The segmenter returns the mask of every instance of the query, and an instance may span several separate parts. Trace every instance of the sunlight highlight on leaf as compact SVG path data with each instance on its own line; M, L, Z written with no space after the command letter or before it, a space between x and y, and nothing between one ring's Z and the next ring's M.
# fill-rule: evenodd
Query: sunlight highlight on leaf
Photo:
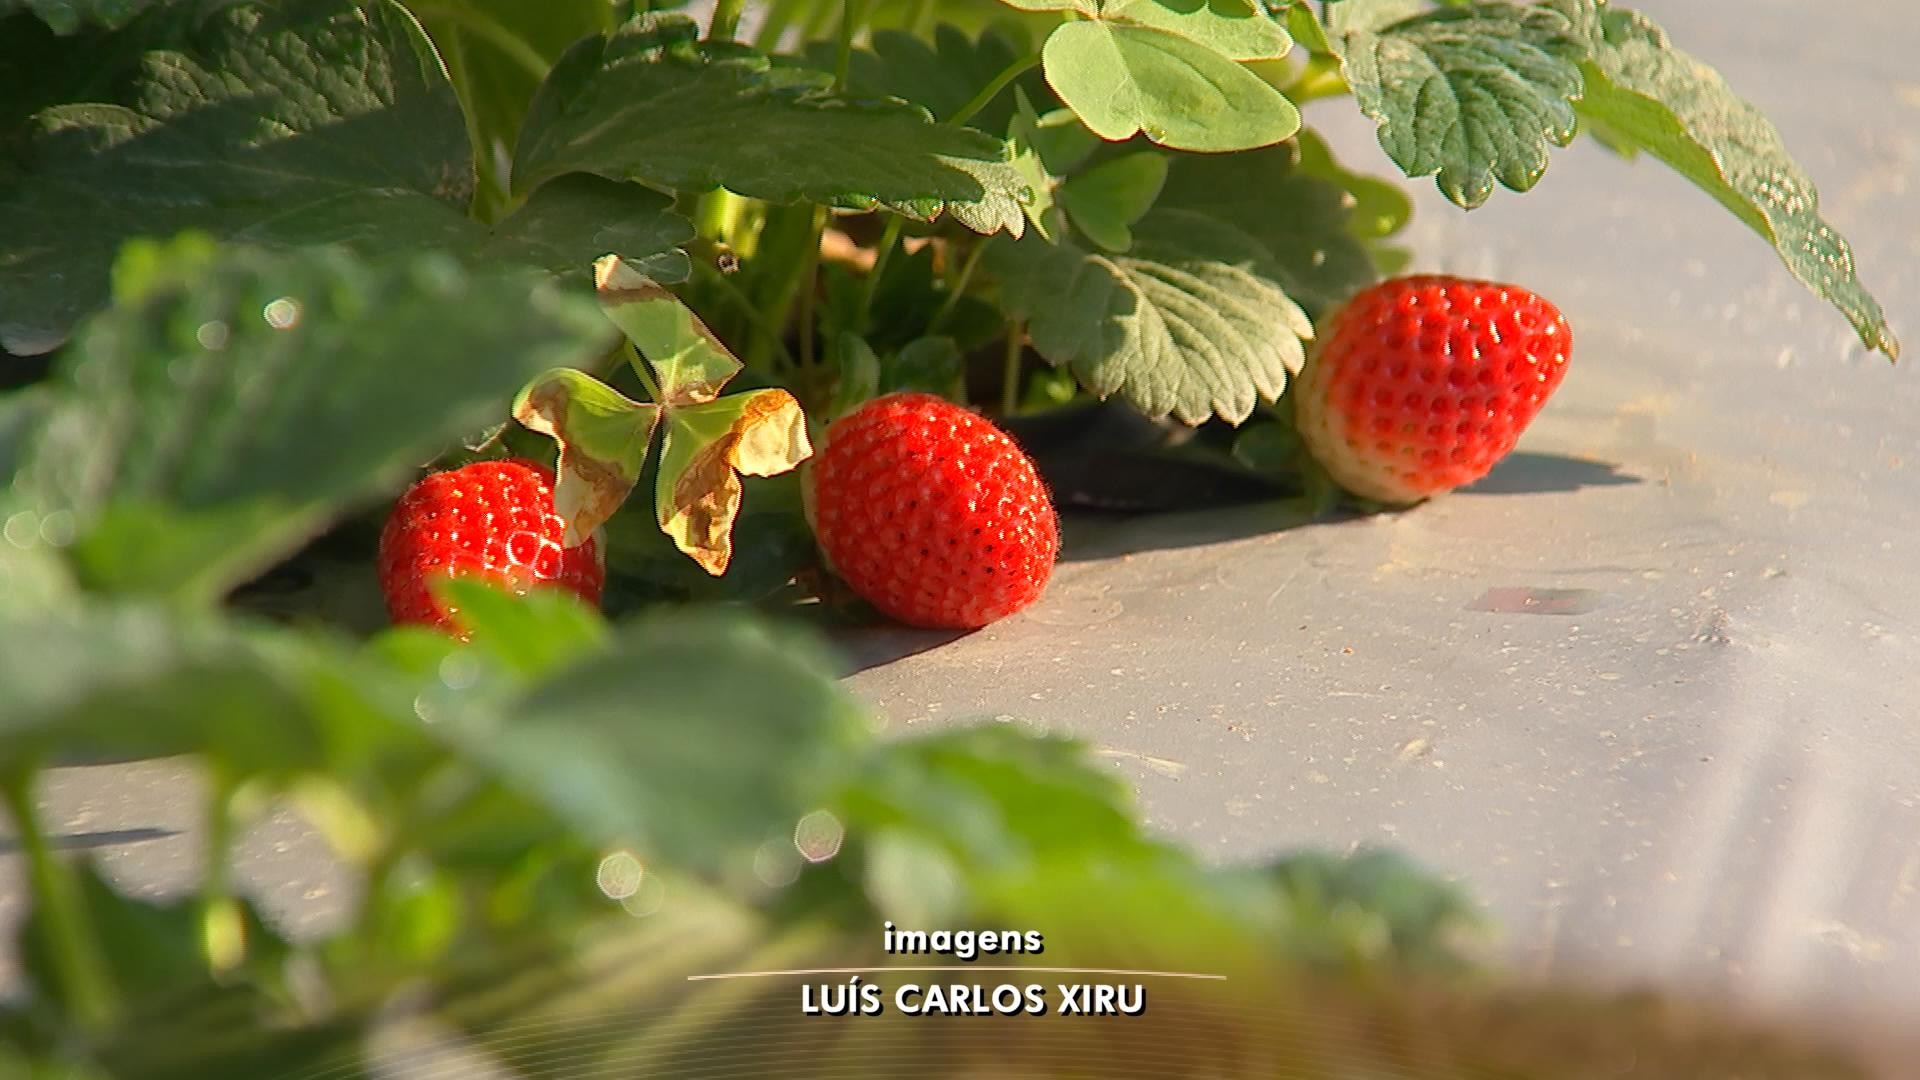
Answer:
M713 402L669 410L663 444L656 509L661 528L681 550L715 577L725 572L732 556L731 532L743 497L740 475L771 476L791 470L812 454L804 415L797 400L785 390L775 388L724 397Z

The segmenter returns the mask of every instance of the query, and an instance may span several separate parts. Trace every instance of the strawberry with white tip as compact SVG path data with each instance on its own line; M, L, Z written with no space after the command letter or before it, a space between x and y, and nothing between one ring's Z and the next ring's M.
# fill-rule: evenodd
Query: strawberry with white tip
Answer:
M1519 286L1436 275L1420 275L1387 280L1362 291L1338 312L1292 390L1299 433L1314 457L1341 486L1357 495L1388 504L1409 505L1481 479L1505 457L1563 379L1571 353L1572 331L1555 305Z

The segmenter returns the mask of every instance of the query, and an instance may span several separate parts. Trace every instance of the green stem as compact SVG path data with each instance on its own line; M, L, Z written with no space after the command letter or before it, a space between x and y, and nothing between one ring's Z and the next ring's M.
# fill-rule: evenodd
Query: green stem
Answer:
M942 304L928 324L927 334L931 336L936 333L955 308L969 285L986 251L987 242L983 240L974 244L962 265L959 273Z
M794 23L801 0L773 0L766 13L752 43L756 50L763 53L776 51L787 29Z
M630 365L635 371L652 401L664 404L664 398L648 362L632 342L628 342L626 348L630 355L629 359Z
M1296 105L1323 98L1345 95L1351 90L1343 74L1339 62L1330 58L1316 57L1303 68L1299 77L1286 87L1282 88L1282 93Z
M1004 358L1002 392L1002 416L1011 416L1018 410L1021 368L1024 355L1024 327L1018 323L1009 323Z
M922 35L926 33L932 21L934 6L934 0L913 0L906 26L909 32L916 35Z
M906 220L896 215L889 219L877 249L874 263L868 274L863 287L860 311L860 328L863 333L870 327L872 309L879 284L892 254L897 246Z
M807 249L799 299L798 324L799 365L803 370L815 367L814 325L820 256L820 243L829 218L828 207L818 206L814 209L810 243Z
M732 226L737 206L737 198L723 188L716 188L701 197L695 213L696 232L698 236L712 240L725 240Z
M847 87L853 43L864 17L861 0L844 0L843 13L837 43L834 90L843 92Z
M963 124L993 101L1009 84L1042 61L1040 55L1036 53L1017 60L1010 64L999 73L968 102L945 122L955 125Z
M731 41L735 37L744 5L744 0L717 0L707 39L714 41Z
M89 925L85 902L70 867L58 860L40 826L32 791L32 772L20 772L0 778L0 794L19 834L19 843L27 863L33 917L43 921L46 931L45 944L61 991L80 1025L96 1032L110 1026L117 1012L116 994L107 965Z
M728 276L716 269L707 269L712 282L741 312L749 321L755 330L779 355L779 363L786 368L794 367L794 357L783 340L778 327L771 322L768 317Z
M542 55L524 40L482 10L470 5L414 4L409 5L415 16L425 24L443 20L487 40L537 81L544 80L551 65Z
M206 858L200 897L203 944L209 968L217 974L231 970L244 960L246 944L240 909L229 888L229 863L234 831L233 798L235 786L225 771L216 767L210 783L207 823Z
M763 366L768 360L774 342L783 342L793 314L796 300L808 275L809 266L806 255L807 236L803 235L790 244L785 233L790 219L785 215L770 216L759 238L768 251L779 251L780 257L770 265L778 276L754 295L765 296L765 302L754 304L774 333L751 342L747 360L750 366ZM810 232L812 221L811 213L804 227ZM779 227L771 237L767 230L774 229L776 221ZM818 248L818 236L814 235L814 251Z

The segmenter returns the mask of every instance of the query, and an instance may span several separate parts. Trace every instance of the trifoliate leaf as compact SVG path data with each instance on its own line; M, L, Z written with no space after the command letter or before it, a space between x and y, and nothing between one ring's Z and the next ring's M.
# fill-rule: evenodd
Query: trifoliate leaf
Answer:
M720 398L711 402L671 409L666 414L656 503L659 525L681 550L715 577L725 573L732 555L731 532L743 496L740 475L771 476L791 470L812 454L804 415L797 400L786 390L770 388Z
M124 239L194 230L264 248L344 243L365 254L443 249L470 263L525 262L578 274L590 259L611 249L627 255L669 281L685 275L672 248L692 232L661 195L630 185L572 184L536 198L493 230L467 217L474 181L462 110L422 32L405 11L387 1L356 5L341 0L292 6L224 5L194 30L167 34L190 45L146 52L121 103L69 104L43 110L0 196L0 346L19 354L56 348L75 320L105 300L108 270Z
M1178 149L1221 153L1269 145L1292 135L1300 125L1298 110L1278 90L1215 50L1180 35L1152 27L1101 20L1066 22L1052 32L1042 50L1046 81L1098 136L1118 142L1143 131L1152 142Z
M616 337L588 301L559 291L538 272L469 272L443 254L367 262L333 248L284 253L239 249L212 254L192 243L135 246L117 274L122 296L111 309L87 323L56 369L52 401L25 443L13 486L33 500L32 521L52 522L73 544L83 578L98 586L211 599L292 551L342 512L393 486L454 439L495 419L502 403L540 369L588 362Z
M1670 45L1663 31L1646 17L1632 10L1605 10L1600 14L1586 71L1586 94L1579 111L1624 148L1645 149L1700 187L1771 243L1794 276L1845 314L1867 347L1897 358L1900 348L1879 304L1858 281L1850 245L1820 215L1817 187L1788 152L1775 128L1758 109L1737 96L1715 70Z
M623 504L640 477L659 415L659 406L635 402L586 373L572 368L556 368L535 379L520 392L513 405L513 416L526 428L554 439L559 449L554 497L555 511L566 523L564 545L570 548L583 544Z
M1580 96L1585 44L1567 15L1554 7L1481 0L1444 7L1372 29L1346 28L1331 39L1360 108L1379 124L1379 143L1409 177L1433 175L1447 198L1468 209L1485 203L1497 182L1520 192L1534 187L1548 166L1549 145L1566 146L1577 129L1572 102ZM1334 9L1352 12L1373 6L1365 0L1345 0Z
M1132 245L1131 225L1152 208L1162 189L1168 173L1168 157L1152 151L1140 151L1107 161L1068 180L1061 188L1061 201L1075 226L1097 245L1109 251L1124 252Z
M614 255L594 264L601 309L635 346L643 380L658 390L657 406L639 406L579 373L560 376L568 393L585 393L580 430L566 430L550 421L553 410L515 411L529 427L560 439L565 435L595 439L596 452L571 460L581 475L579 506L567 495L568 506L587 513L595 526L609 518L637 481L656 416L663 431L655 511L661 530L712 576L724 573L731 558L731 532L743 497L740 475L769 476L788 471L811 454L803 411L789 392L772 388L722 398L724 387L743 366L682 301ZM562 439L564 473L570 463L566 451L579 448Z
M1052 364L1070 365L1084 387L1103 398L1118 392L1150 418L1171 415L1196 426L1214 414L1238 424L1263 400L1274 400L1304 362L1303 340L1314 336L1309 318L1265 268L1277 263L1273 252L1235 226L1193 210L1157 208L1134 226L1135 244L1124 256L1089 252L1069 242L996 241L987 258L1002 283L1003 304L1012 316L1026 320L1033 347Z
M833 92L829 75L774 65L768 58L738 45L701 42L699 25L681 16L648 15L627 23L610 35L588 37L575 44L555 65L529 108L514 158L514 186L524 192L557 175L580 170L682 192L704 192L719 185L739 194L783 203L802 198L857 210L883 207L925 221L943 211L995 199L1018 204L1022 187L1008 164L1005 142L974 129L934 123L921 107L894 99L857 99ZM1004 211L988 217L1004 227Z

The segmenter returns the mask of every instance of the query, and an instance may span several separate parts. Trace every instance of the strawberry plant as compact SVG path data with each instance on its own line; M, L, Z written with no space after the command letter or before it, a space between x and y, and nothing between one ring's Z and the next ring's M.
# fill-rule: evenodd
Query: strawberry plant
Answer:
M1665 164L1742 222L1873 351L1900 348L1803 170L1764 117L1645 15L1607 0L719 0L704 9L589 0L0 0L0 783L31 902L16 947L21 987L0 1012L0 1066L63 1076L274 1075L295 1062L371 1075L388 1040L426 1025L529 1075L559 1074L553 1048L602 1061L692 1062L763 999L709 987L715 1025L674 1014L690 973L868 957L879 921L1062 927L1061 961L1232 969L1249 1000L1389 1033L1361 1071L1444 1051L1464 1072L1551 1075L1536 1046L1479 1037L1515 1014L1549 1032L1600 1008L1588 998L1513 1003L1458 978L1470 909L1454 888L1380 852L1220 869L1143 832L1121 787L1071 744L1003 726L885 739L837 684L819 627L875 617L970 629L1035 602L1058 552L1057 511L1157 505L1147 478L1173 467L1180 490L1407 504L1484 475L1551 394L1577 331L1523 287L1406 277L1409 199L1369 167L1425 179L1464 209L1533 188L1574 138ZM190 760L208 853L192 895L136 899L58 848L36 798L49 766L134 756ZM233 880L230 853L251 822L295 806L361 886L348 914L316 935L290 934ZM1827 1065L1627 1006L1592 1067L1707 1046L1803 1076ZM1318 111L1354 107L1376 126L1385 164L1340 163L1310 124ZM1099 439L1118 408L1130 432L1119 470L1048 452L1062 432ZM1300 1028L1277 1052L1309 1073L1355 1051ZM353 569L280 603L274 581L340 564ZM608 1031L609 1008L645 1017ZM1149 1047L1151 1024L1114 1045Z

